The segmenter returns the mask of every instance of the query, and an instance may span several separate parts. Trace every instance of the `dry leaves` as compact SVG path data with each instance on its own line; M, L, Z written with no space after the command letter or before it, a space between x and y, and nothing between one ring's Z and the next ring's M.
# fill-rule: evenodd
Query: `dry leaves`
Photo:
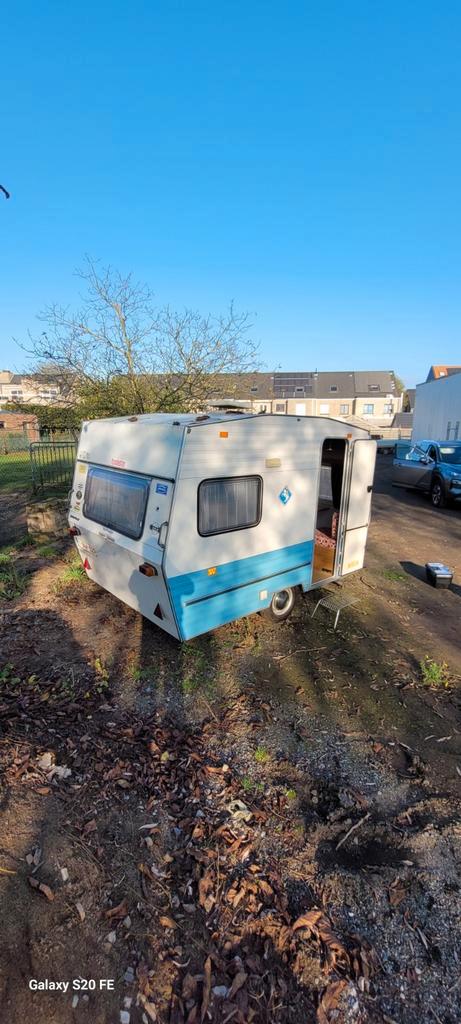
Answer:
M211 990L211 959L209 955L205 962L204 969L203 991L202 998L200 1020L203 1022L209 1007Z
M175 930L178 927L177 922L171 917L167 915L163 915L159 917L159 922L163 928Z
M29 885L33 888L40 892L46 897L48 901L52 902L55 897L54 893L50 886L49 887L46 883L40 882L35 876L31 875L28 878Z
M337 967L346 970L349 965L349 956L342 942L337 938L327 917L320 911L316 910L312 910L297 919L292 927L294 932L300 929L306 929L309 933L317 942L322 944L325 949L329 964L332 969Z
M105 913L105 917L108 919L121 919L127 916L128 912L128 905L126 899L123 899L118 905L112 908L108 909Z
M322 995L320 1003L317 1009L317 1014L318 1024L330 1024L331 1019L330 1013L337 1010L340 998L348 983L344 979L340 979L329 984Z

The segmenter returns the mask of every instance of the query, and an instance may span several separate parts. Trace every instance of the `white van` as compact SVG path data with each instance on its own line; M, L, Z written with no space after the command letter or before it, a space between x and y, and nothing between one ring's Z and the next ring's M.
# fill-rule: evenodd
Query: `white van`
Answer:
M89 577L176 638L184 641L253 612L268 609L277 621L288 617L297 595L362 568L370 514L376 447L365 430L329 418L268 415L198 415L148 414L84 422L80 435L68 523Z

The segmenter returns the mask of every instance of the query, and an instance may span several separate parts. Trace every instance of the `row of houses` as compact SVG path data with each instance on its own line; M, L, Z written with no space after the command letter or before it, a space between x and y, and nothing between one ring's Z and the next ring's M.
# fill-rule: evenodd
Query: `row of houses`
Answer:
M52 380L49 375L43 374L30 375L16 374L9 370L0 370L0 407L8 402L20 404L31 404L46 405L58 402L62 397L60 385Z
M388 427L392 426L394 418L402 409L403 396L399 392L393 371L339 371L335 372L309 371L262 373L235 375L222 375L213 381L214 386L208 397L209 407L236 406L258 412L272 412L277 414L318 415L349 420L362 420L373 428Z
M209 410L221 409L301 415L317 415L340 418L365 427L375 436L410 436L413 427L413 438L430 437L449 440L461 440L461 366L433 365L429 370L426 382L401 394L393 371L309 371L233 374L221 374L213 377L206 404ZM0 431L22 432L30 443L40 435L36 416L12 410L11 403L38 405L67 405L69 393L61 394L59 384L48 377L20 375L0 370Z
M393 371L285 372L269 373L221 374L213 376L209 397L223 399L232 397L253 402L256 407L271 402L277 406L272 411L281 412L297 412L303 414L341 416L358 415L388 422L401 409L401 397L397 391ZM3 369L0 373L0 403L15 402L22 404L51 404L62 399L60 382L45 374L32 376L17 374Z
M393 371L340 371L336 372L308 371L231 374L218 374L210 378L210 388L206 403L211 409L215 407L236 407L256 412L273 412L278 414L319 415L350 420L361 420L375 428L392 426L395 416L402 410L402 396L399 392ZM6 403L49 405L60 405L65 396L61 394L59 382L45 375L31 376L16 374L4 369L0 374L0 407L4 408Z

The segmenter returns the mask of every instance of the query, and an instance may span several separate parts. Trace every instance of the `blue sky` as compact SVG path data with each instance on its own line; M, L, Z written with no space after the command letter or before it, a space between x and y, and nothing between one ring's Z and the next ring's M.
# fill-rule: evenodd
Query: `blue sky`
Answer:
M424 378L431 362L460 362L461 260L460 150L461 64L459 57L461 6L454 2L351 2L285 3L216 0L140 2L19 3L3 17L0 44L1 130L0 180L12 193L7 203L0 194L0 365L20 369L27 364L11 338L25 339L38 311L48 302L75 303L78 286L72 273L87 253L149 282L159 302L219 312L233 299L239 310L251 310L266 369L394 368L410 386Z

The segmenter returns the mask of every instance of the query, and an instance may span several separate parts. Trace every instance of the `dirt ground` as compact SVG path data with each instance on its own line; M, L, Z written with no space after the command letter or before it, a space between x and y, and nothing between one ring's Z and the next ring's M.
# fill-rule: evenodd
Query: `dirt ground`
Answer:
M390 487L390 460L380 458L365 570L343 582L342 589L359 600L341 615L336 633L330 613L320 608L313 619L314 594L300 600L290 620L276 626L259 614L181 646L79 574L70 547L20 547L10 555L21 586L2 611L0 706L2 787L0 793L0 1021L41 1024L136 1024L141 1021L317 1024L456 1024L461 1018L460 938L461 934L461 652L460 647L461 511L434 511L424 497ZM449 591L433 590L424 579L424 562L439 559L453 566L456 581ZM30 980L70 982L68 990L31 991Z

